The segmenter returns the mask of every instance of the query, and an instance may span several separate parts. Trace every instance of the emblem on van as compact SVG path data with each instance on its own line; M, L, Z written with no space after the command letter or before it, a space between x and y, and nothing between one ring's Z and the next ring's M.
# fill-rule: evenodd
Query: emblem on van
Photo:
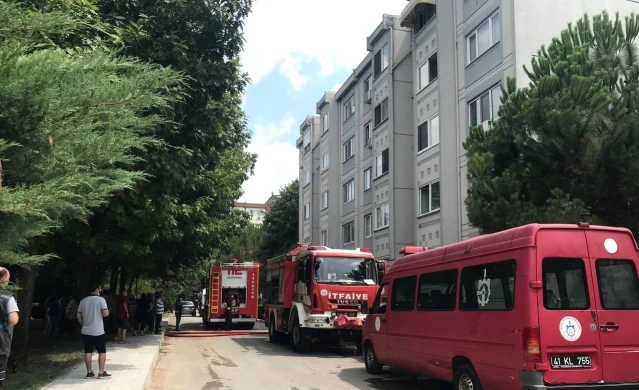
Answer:
M375 327L376 331L380 331L381 325L381 321L379 317L376 317L375 322Z
M484 269L484 278L478 282L477 291L478 302L480 306L484 307L488 304L491 292L490 287L490 279L487 278L487 271L488 270Z
M617 252L618 248L618 246L615 240L611 238L607 238L604 242L604 247L608 253L613 254Z
M560 332L563 338L568 341L572 342L577 341L580 337L582 332L582 328L580 322L575 318L571 316L565 316L560 322L559 326Z

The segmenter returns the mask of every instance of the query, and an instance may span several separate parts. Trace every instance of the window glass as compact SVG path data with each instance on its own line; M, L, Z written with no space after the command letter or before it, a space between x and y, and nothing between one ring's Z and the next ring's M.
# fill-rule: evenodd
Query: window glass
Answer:
M462 270L460 286L460 310L477 310L488 311L511 310L514 305L514 291L516 264L515 260L508 260L499 262L484 264L475 266L467 267Z
M477 57L477 36L478 35L474 34L469 38L468 42L469 44L469 56L470 56L469 60L470 62L474 61Z
M494 44L500 41L501 33L500 15L499 13L492 17L492 44Z
M481 96L480 99L481 121L481 123L491 119L490 116L490 94L491 93L487 92Z
M583 260L575 258L545 258L542 262L543 283L544 297L544 307L549 310L583 310L589 308L589 296L587 288L587 284L585 266Z
M415 304L415 295L417 276L404 277L395 279L392 284L391 309L393 311L410 311L414 310Z
M602 307L607 310L635 310L639 309L639 282L635 265L631 260L596 260L596 266L601 302Z
M496 88L492 89L491 94L492 108L491 106L492 111L492 115L491 119L497 119L498 117L498 112L501 105L501 99L502 93L501 89L498 85Z
M417 310L455 310L456 287L458 271L455 269L438 272L425 274L421 275L419 281L418 299Z
M490 27L488 21L479 28L477 32L478 48L478 55L482 54L490 48L491 44L491 38Z
M478 100L477 100L469 104L469 116L470 126L474 126L473 127L478 125L478 119L477 114L478 110L477 109L479 102Z
M435 116L430 122L431 145L435 145L439 144L439 116Z
M431 184L431 210L436 210L440 208L440 184L441 183L438 182Z

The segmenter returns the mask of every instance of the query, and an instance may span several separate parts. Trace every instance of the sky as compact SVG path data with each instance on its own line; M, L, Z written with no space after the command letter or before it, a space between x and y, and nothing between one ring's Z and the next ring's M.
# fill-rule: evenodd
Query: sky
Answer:
M325 0L321 2L312 2L296 0L258 0L253 3L253 13L246 19L245 31L245 47L241 58L243 69L252 80L245 93L243 106L248 118L248 124L253 136L248 151L259 155L253 175L243 184L244 195L238 200L253 203L264 203L273 193L277 194L281 188L299 176L298 153L295 144L302 123L308 115L315 115L316 104L326 91L337 90L366 55L366 39L381 22L383 13L399 15L407 4L407 0Z

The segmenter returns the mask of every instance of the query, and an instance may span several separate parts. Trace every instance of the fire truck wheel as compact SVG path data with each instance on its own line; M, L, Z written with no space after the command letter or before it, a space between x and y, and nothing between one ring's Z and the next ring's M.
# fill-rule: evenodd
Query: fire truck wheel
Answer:
M280 340L280 334L276 329L275 318L272 314L270 317L269 326L269 341L272 343L278 343Z
M377 375L382 374L383 364L378 361L371 342L366 342L364 349L365 366L368 373L373 375Z
M311 340L308 334L308 329L299 327L299 322L297 316L295 316L291 336L295 352L304 353L310 351L311 347Z

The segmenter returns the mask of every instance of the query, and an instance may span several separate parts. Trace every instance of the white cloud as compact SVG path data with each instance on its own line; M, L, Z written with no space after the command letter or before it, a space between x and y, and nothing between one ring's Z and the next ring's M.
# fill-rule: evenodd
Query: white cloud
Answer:
M242 60L244 69L255 83L276 69L290 81L294 88L301 89L311 75L304 75L300 73L303 64L316 60L320 67L320 75L328 75L342 69L350 70L356 67L366 54L366 37L371 34L382 19L383 14L399 14L406 5L406 0L326 0L321 3L296 0L262 0L253 2L253 13L246 19L245 34L246 42Z
M339 83L335 85L329 90L332 91L337 92L342 86L343 84L341 83Z
M244 195L238 200L248 202L263 203L270 197L271 193L277 194L281 188L299 176L299 170L298 165L299 153L295 145L279 139L292 133L295 128L295 119L290 115L277 123L255 124L252 141L247 151L253 153L257 153L258 157L253 175L243 185Z

